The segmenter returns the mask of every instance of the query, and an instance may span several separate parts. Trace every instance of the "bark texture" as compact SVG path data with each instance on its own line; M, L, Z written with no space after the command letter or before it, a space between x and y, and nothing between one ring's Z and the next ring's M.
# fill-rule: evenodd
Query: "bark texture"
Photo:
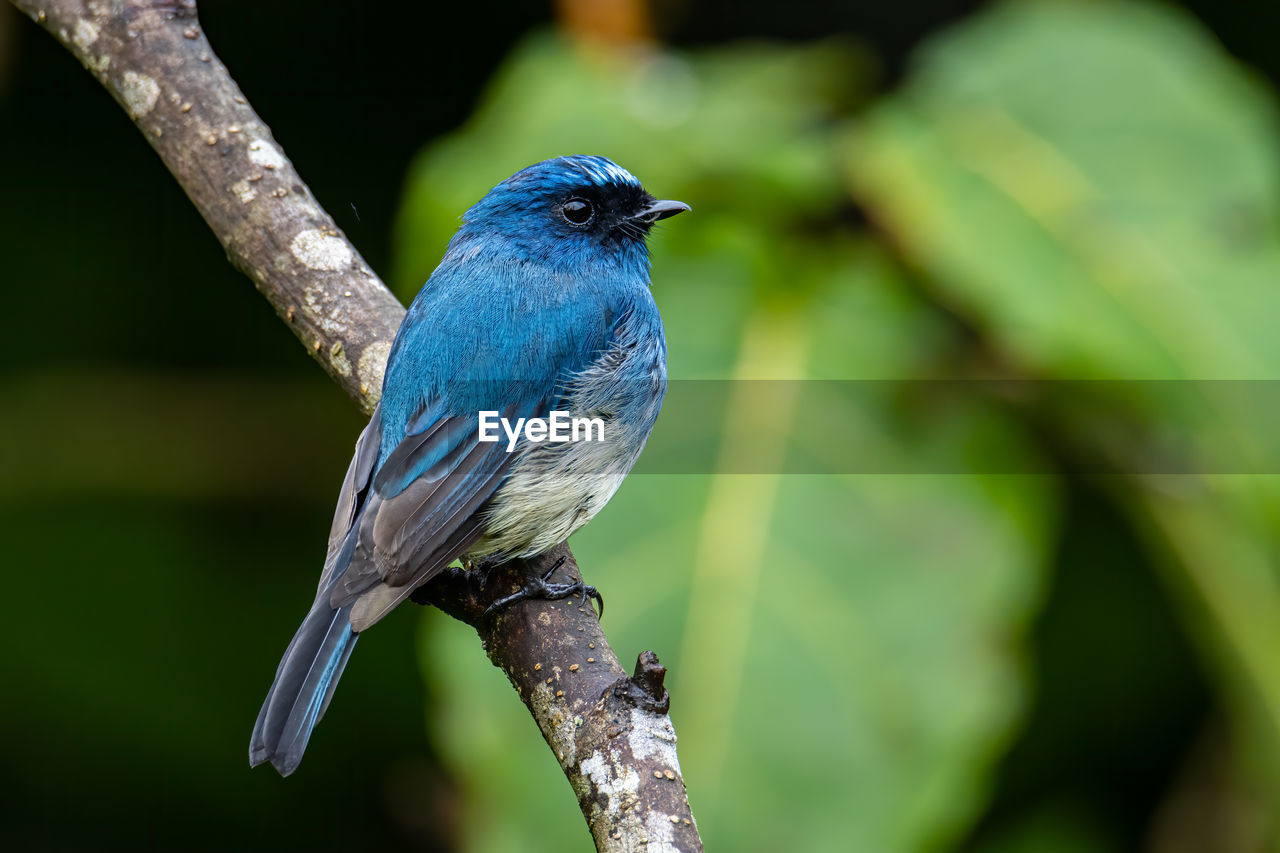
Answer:
M664 686L665 670L651 650L639 654L633 675L628 676L609 645L591 603L577 596L559 601L525 601L487 617L485 611L492 601L518 590L530 574L545 574L562 557L565 561L550 579L561 583L582 579L568 545L563 544L529 561L517 561L439 576L414 595L477 629L490 660L504 672L529 709L572 786L599 851L700 851L702 847L689 805L676 750L676 735L668 714L669 698Z
M229 260L251 280L331 377L369 414L380 396L385 363L404 309L323 210L210 47L199 25L195 0L12 0L14 5L59 40L111 93L163 160L226 250ZM527 572L545 572L562 556L566 558L554 580L578 580L580 572L566 544L529 562L515 561L475 573L442 575L414 596L475 627L492 662L504 671L533 716L571 784L599 851L701 851L679 766L661 666L652 652L641 653L633 676L627 676L605 638L593 609L576 599L522 602L490 617L484 613L490 602L519 588Z

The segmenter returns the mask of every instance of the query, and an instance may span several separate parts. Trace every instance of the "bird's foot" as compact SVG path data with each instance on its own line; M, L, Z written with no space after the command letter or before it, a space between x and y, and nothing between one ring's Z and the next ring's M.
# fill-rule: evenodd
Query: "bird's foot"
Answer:
M565 562L565 557L561 556L546 573L540 576L535 575L530 578L523 588L512 594L496 600L486 609L486 616L491 615L518 602L528 600L558 600L580 594L584 605L591 599L598 606L598 619L603 615L603 599L596 587L584 584L581 580L567 583L553 583L548 580Z
M443 588L458 589L464 590L468 596L477 597L483 594L485 571L474 571L472 561L464 557L460 559L461 566L451 564L443 569L436 577L414 590L410 595L410 600L424 606L432 604L431 594Z

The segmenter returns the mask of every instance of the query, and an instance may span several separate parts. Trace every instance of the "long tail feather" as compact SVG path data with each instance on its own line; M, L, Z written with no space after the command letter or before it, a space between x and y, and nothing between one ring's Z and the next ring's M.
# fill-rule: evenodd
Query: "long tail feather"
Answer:
M327 707L340 676L359 635L350 629L350 605L332 609L329 604L329 594L322 593L318 597L288 647L279 665L275 679L255 723L249 751L250 765L255 766L268 761L285 777L293 772L300 762L312 731Z

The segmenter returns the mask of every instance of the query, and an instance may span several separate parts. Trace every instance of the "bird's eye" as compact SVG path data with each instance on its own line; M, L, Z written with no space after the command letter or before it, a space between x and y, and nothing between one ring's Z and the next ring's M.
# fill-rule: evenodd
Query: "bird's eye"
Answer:
M587 200L575 197L568 200L562 205L561 212L564 219L572 225L579 226L588 224L594 217L594 206Z

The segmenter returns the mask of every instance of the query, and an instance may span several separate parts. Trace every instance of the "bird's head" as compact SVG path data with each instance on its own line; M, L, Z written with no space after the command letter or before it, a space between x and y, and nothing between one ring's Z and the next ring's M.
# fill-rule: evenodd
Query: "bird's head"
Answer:
M500 238L532 256L571 260L583 253L604 252L621 255L645 255L645 240L653 223L691 209L679 201L657 200L646 191L634 175L602 156L573 155L555 158L531 165L498 184L464 215L464 225L458 236L476 239Z

